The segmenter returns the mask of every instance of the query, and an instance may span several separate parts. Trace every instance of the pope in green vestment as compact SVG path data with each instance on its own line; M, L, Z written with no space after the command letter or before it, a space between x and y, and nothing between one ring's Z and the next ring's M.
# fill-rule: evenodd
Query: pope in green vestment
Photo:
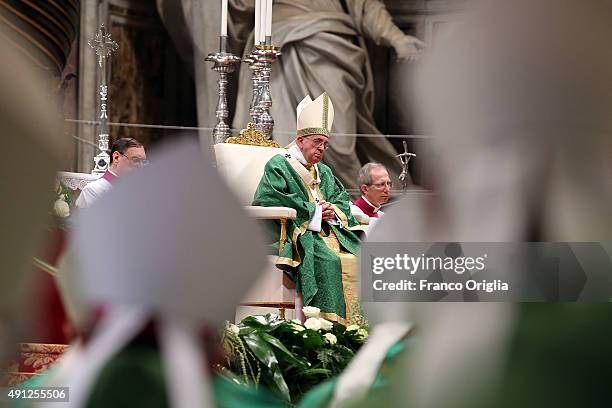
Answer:
M304 305L319 307L323 315L329 319L345 323L358 311L358 297L357 256L360 240L354 231L362 228L351 214L348 194L329 167L320 162L327 147L333 116L333 107L326 93L313 101L307 96L298 107L298 128L296 140L285 155L276 155L266 163L263 176L256 191L253 204L261 206L282 206L297 209L297 219L288 221L286 238L277 244L279 257L276 262L278 267L288 272L295 282L298 292L302 294Z

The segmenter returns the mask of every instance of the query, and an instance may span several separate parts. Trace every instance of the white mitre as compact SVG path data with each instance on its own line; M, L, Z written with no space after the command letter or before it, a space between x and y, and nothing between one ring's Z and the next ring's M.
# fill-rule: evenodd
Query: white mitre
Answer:
M234 316L234 309L264 266L265 250L256 222L248 216L196 143L183 143L154 158L153 164L127 177L91 208L80 214L74 229L74 242L78 247L80 288L91 301L143 305L156 313L190 320L196 323L223 323ZM99 244L104 243L103 257Z
M334 117L334 110L332 102L326 92L325 92L313 101L308 94L298 105L296 110L297 124L297 136L307 136L315 134L330 136Z

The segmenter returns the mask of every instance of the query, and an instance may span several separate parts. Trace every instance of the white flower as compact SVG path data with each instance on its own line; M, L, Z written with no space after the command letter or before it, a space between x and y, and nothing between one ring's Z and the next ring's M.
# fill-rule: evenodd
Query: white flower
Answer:
M296 332L300 332L306 329L300 324L302 323L298 324L297 324L293 322L291 326L295 333Z
M357 331L359 330L359 326L354 324L350 325L346 328L346 331Z
M228 330L232 332L237 335L238 335L240 330L238 326L234 324L230 323L228 326Z
M321 329L327 331L331 330L333 327L333 323L323 318L319 318L320 326L321 324Z
M70 214L70 210L69 206L67 202L61 199L59 199L55 201L54 206L54 212L58 217L65 218L69 216Z
M368 337L368 332L363 328L359 328L357 332L358 335L364 338Z
M298 319L293 319L289 322L293 323L291 325L292 329L293 327L294 332L300 332L306 329L303 326L301 321Z
M314 330L318 330L321 329L321 323L318 318L312 317L310 318L309 318L305 321L304 326L308 329Z
M326 333L324 336L327 342L328 342L331 344L336 344L337 342L337 338L334 334L330 333Z
M310 306L306 306L302 308L304 315L309 318L315 318L319 316L320 310L319 308Z

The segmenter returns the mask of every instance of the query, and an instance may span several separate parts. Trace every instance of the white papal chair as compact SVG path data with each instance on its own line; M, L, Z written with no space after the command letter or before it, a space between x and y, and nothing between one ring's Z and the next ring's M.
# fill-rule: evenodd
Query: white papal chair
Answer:
M259 134L252 126L248 126L239 137L231 138L225 143L218 143L213 146L217 169L246 210L253 217L260 220L278 220L281 225L279 240L285 240L287 220L295 219L297 214L295 209L284 207L263 207L251 205L256 189L263 174L265 164L276 154L283 154L287 151L279 147ZM237 322L248 315L278 312L281 317L288 318L293 318L296 299L295 285L290 278L275 266L276 255L268 255L269 264L260 278L247 294L237 310L236 317Z

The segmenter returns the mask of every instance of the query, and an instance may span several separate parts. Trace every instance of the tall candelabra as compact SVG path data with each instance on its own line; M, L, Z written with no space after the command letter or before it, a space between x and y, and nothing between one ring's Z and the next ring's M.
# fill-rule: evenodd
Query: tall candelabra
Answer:
M89 40L88 44L95 52L98 57L99 82L97 92L99 99L98 117L100 121L100 125L97 142L99 152L94 158L94 168L91 174L101 175L108 169L111 159L109 155L109 144L108 121L109 102L107 78L107 60L118 48L118 44L111 39L111 35L107 31L103 23L93 38Z
M259 121L260 112L258 107L258 103L260 86L260 73L262 64L257 60L256 56L253 53L243 59L243 62L247 64L252 73L252 93L251 100L249 106L249 115L253 124L257 124Z
M278 58L281 54L278 47L266 44L259 44L253 52L253 58L256 62L253 71L255 76L258 72L257 87L255 87L256 81L253 80L254 90L257 94L254 104L253 111L257 116L254 122L258 130L268 138L272 137L274 125L274 120L271 115L270 111L272 104L272 97L270 89L271 66Z
M240 60L240 58L226 51L226 45L227 37L223 36L220 39L220 51L216 53L211 53L206 57L206 61L214 62L211 69L219 74L218 87L219 96L216 111L216 117L218 122L213 131L214 143L222 143L231 135L230 128L226 122L229 116L229 112L227 100L227 95L228 75L234 72L237 64Z

